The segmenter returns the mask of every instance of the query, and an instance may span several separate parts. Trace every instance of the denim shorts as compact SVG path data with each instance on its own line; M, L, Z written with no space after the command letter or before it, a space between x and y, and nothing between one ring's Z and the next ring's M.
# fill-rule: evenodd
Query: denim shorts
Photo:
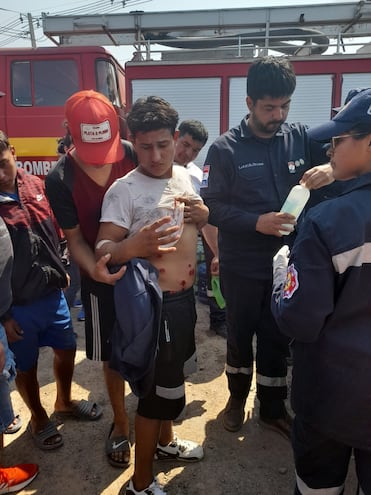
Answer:
M3 433L5 430L14 419L14 414L10 397L10 393L9 382L15 377L15 365L13 357L13 353L9 350L4 327L0 324L0 342L4 345L6 361L4 369L0 374L0 433Z
M25 372L33 368L37 363L39 355L39 348L45 346L60 350L70 350L76 348L76 342L73 330L69 309L62 290L56 290L44 297L25 305L13 305L11 309L12 316L17 322L23 331L23 338L16 342L10 344L10 349L14 352L17 370Z

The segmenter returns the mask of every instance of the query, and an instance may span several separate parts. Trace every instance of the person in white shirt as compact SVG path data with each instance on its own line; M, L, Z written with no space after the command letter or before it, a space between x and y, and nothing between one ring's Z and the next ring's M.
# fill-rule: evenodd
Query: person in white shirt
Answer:
M174 160L176 164L185 167L191 176L193 187L199 195L202 179L202 169L200 168L193 162L197 157L199 153L206 143L208 139L208 132L204 125L199 120L183 120L178 128L178 137L176 144L175 156Z
M208 132L203 123L197 120L183 120L178 128L178 137L176 143L174 160L176 164L185 167L190 175L194 189L199 195L203 174L202 169L194 163L201 150L205 145L208 139ZM210 310L210 330L214 332L221 337L226 338L227 333L225 309L221 309L218 305L214 297L211 289L211 276L219 274L218 251L218 229L208 223L202 230L202 239L205 256L207 281L207 290L208 302Z

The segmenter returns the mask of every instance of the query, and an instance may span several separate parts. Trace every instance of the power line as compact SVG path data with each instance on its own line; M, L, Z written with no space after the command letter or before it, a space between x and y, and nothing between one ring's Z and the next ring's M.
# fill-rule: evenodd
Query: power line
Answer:
M0 30L0 45L1 47L13 44L16 40L27 39L31 41L30 29L38 32L41 28L42 24L42 12L38 15L32 14L30 18L30 23L32 20L32 27L29 23L28 14L0 7L0 11L8 12L13 14L17 14L17 17L13 17L7 22L2 22ZM55 11L54 13L47 12L47 15L89 15L110 14L121 11L123 8L142 3L144 3L143 0L105 0L101 1L96 1L89 4L84 3L80 6L76 6L76 2L71 3L73 8L66 9L67 4L63 4L64 10ZM38 42L48 39L42 34L37 39Z

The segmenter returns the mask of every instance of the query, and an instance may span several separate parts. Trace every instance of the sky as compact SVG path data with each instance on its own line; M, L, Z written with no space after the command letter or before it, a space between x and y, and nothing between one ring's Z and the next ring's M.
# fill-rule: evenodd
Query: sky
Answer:
M41 13L45 12L51 15L56 14L60 15L70 13L89 13L94 14L101 13L127 13L134 10L142 10L146 12L173 10L191 10L208 9L213 10L225 8L251 8L283 5L287 6L306 5L315 5L348 3L348 0L332 0L325 2L321 0L231 0L202 0L187 0L186 7L180 7L176 8L173 0L121 0L65 0L31 0L13 0L7 3L7 8L0 6L0 48L9 47L17 47L32 46L29 37L22 38L18 35L22 31L26 31L28 26L27 13L33 14L37 46L53 46L52 42L44 36L41 27L37 28L37 19L41 19ZM122 64L131 58L133 47L107 47ZM121 6L124 2L125 7Z

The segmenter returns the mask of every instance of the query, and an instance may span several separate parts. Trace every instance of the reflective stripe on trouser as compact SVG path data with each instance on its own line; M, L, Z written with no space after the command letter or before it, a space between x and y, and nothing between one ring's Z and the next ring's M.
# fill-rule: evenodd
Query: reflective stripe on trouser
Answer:
M246 375L252 375L253 373L253 368L251 367L246 368L244 367L237 368L230 366L227 363L226 368L226 373L233 374L238 374L240 373Z
M227 363L226 368L226 373L228 382L228 386L231 396L237 399L246 399L248 395L251 385L253 373L253 367L244 368L246 367L237 368L230 366Z
M292 444L294 453L297 482L295 495L339 495L343 493L352 454L354 455L355 468L359 483L358 495L371 495L371 452L357 449L330 438L324 433L320 432L317 428L305 421L299 415L295 416L292 431Z
M271 293L271 280L252 280L222 269L220 274L221 278L222 289L226 302L228 325L227 352L227 365L226 369L230 393L237 398L247 397L250 388L252 372L247 374L245 370L252 369L254 359L253 340L256 334L257 396L260 402L261 410L264 410L263 416L271 418L282 417L285 413L284 401L287 396L287 389L285 379L287 371L288 339L282 335L279 331L270 309Z
M269 377L261 375L262 374L257 373L256 378L256 380L257 384L263 387L286 387L287 385L287 381L286 376L280 377Z
M319 488L315 489L308 487L304 481L300 479L300 478L296 473L296 479L297 487L299 491L300 495L340 495L342 494L344 489L344 485L338 486L339 487Z
M157 396L165 399L174 400L181 398L185 395L185 385L183 384L177 387L165 387L157 385L156 386L156 394Z

